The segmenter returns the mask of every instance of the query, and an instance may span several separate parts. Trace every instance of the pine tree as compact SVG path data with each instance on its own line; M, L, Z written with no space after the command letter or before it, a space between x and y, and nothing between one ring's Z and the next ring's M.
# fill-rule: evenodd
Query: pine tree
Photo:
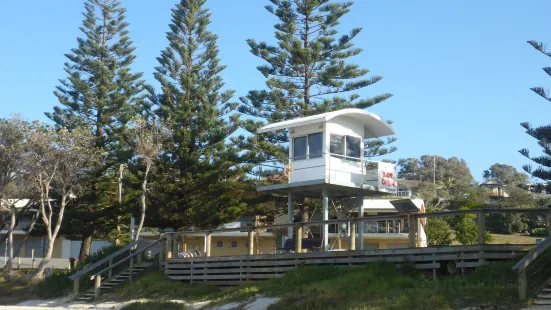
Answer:
M82 234L83 242L79 259L83 259L88 255L93 234L97 232L100 221L104 224L113 224L113 221L103 221L107 218L104 213L116 200L116 183L112 172L118 170L120 164L125 163L132 156L128 151L124 135L128 122L145 107L145 83L141 80L143 73L132 73L131 66L135 59L134 48L130 39L124 9L117 0L86 0L83 25L80 29L84 37L77 38L78 46L65 55L69 60L65 64L65 70L68 76L66 80L60 80L60 84L54 93L62 106L56 106L53 113L45 113L57 126L70 129L85 126L91 130L95 137L95 148L102 149L106 156L106 163L91 175L86 194L78 199L80 208L71 215L75 222L70 223L70 227L77 228L76 233Z
M210 23L210 13L204 7L206 0L182 0L172 11L170 30L167 34L169 45L158 58L159 64L156 68L155 77L161 85L161 92L152 99L158 106L157 115L172 133L173 141L164 147L166 151L161 161L161 175L165 176L161 187L157 188L159 208L154 209L150 215L150 222L160 226L180 227L185 226L208 227L232 220L241 214L246 205L240 198L240 191L249 184L243 176L248 166L240 164L242 160L239 150L231 145L231 136L236 129L239 114L235 113L236 103L230 103L234 90L223 90L224 83L219 74L225 67L220 65L218 57L217 36L206 29Z
M265 77L268 90L252 91L245 97L241 98L242 102L239 111L252 117L243 122L244 129L254 134L257 128L265 124L346 108L355 108L366 109L389 98L391 94L386 93L367 99L361 99L354 91L367 87L381 80L381 76L366 77L369 71L349 62L350 58L359 55L363 50L354 47L352 42L362 29L354 27L349 34L339 36L336 28L341 18L350 11L353 2L337 2L329 0L269 0L274 4L266 6L267 10L278 18L280 22L275 25L277 45L271 45L251 39L247 41L254 55L268 63L257 68ZM288 137L286 133L278 132L249 137L241 137L243 145L248 145L251 150L257 153L258 160L287 158ZM394 142L395 138L391 137L385 141L378 139L365 140L367 158L384 155L394 151L394 147L385 148L386 144Z
M536 157L531 157L529 151L525 149L520 150L520 153L540 166L535 170L529 165L524 166L525 171L535 177L547 181L551 180L551 124L534 128L529 123L525 122L520 125L525 128L528 134L538 140L538 144L543 148L543 154ZM551 57L551 52L548 52L544 44L536 41L528 41L529 44L546 56ZM548 101L551 101L549 94L543 87L534 87L530 89ZM551 67L545 67L543 69L545 73L551 76Z

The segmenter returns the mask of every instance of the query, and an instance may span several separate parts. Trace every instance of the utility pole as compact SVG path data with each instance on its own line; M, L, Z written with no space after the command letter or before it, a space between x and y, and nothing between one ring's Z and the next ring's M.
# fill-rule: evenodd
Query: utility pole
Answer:
M122 204L122 182L123 178L124 166L123 164L120 164L119 168L118 189L118 196L119 208ZM117 224L117 236L115 241L116 245L119 245L120 243L121 228L119 224ZM120 223L120 221L116 221L119 223Z

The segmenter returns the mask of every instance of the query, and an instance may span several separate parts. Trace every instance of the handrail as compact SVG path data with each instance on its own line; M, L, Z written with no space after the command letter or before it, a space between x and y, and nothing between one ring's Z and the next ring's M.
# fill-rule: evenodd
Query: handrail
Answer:
M282 223L278 224L255 226L228 228L207 229L190 231L167 232L162 234L174 234L179 235L189 233L210 233L223 232L246 231L250 229L255 230L261 230L277 228L297 227L301 226L306 227L327 224L336 224L348 222L367 222L387 220L393 220L407 218L407 214L402 215L378 215L372 216L335 219L304 222ZM447 211L427 213L419 213L411 214L416 218L424 218L470 214L477 214L481 212L486 213L544 213L550 210L546 208L517 208L513 209L495 208L475 208L475 209L452 211Z
M96 276L101 274L113 268L134 257L157 244L161 242L162 239L160 239L139 250L121 260L120 260L116 263L98 272L97 272L91 276L91 279L95 278Z
M90 271L98 267L107 262L113 258L123 253L138 244L138 241L134 241L112 254L102 259L101 260L90 265L87 265L77 272L69 277L70 280L75 280L79 278Z
M419 213L414 215L415 217L420 218L425 218L447 216L451 216L467 214L475 214L480 212L487 213L546 213L550 210L547 208L472 208L474 209L462 210L450 211L446 211L426 213Z
M551 247L551 236L548 236L544 241L534 248L527 254L516 264L514 265L512 269L515 270L519 270L524 269L530 265L538 256L546 250Z
M261 230L275 228L297 227L301 226L305 227L321 225L326 224L338 224L346 222L369 222L387 220L392 220L403 219L407 218L407 215L395 215L393 216L384 215L380 216L372 216L357 218L348 218L325 220L302 222L285 223L261 226L254 226L231 228L208 229L191 231L167 232L162 234L172 234L179 235L189 233L206 233L227 232L255 230Z

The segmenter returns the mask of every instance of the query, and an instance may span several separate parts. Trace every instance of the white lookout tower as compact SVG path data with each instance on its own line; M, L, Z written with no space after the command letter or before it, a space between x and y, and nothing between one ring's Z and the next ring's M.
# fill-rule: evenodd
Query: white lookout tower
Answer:
M258 187L256 191L288 195L288 221L293 222L293 196L313 198L322 198L323 210L323 220L328 220L328 197L341 198L357 198L363 202L365 196L392 194L397 192L397 182L395 165L389 163L368 161L364 160L364 140L394 135L395 131L378 115L359 109L345 109L326 113L270 124L259 129L257 133L273 132L287 129L289 137L289 157L261 165L260 172L265 181L275 183ZM322 229L323 248L327 250L328 240L328 227L326 223ZM292 228L288 229L288 237L292 239ZM362 236L362 229L357 232Z

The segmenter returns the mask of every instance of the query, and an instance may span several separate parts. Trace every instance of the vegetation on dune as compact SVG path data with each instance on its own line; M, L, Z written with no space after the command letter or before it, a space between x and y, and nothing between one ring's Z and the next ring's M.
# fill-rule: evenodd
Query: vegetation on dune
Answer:
M218 292L218 288L211 286L200 284L188 284L178 281L171 280L167 278L163 271L148 274L138 280L128 284L118 289L115 294L114 298L118 300L126 300L136 298L142 298L163 300L168 299L180 299L189 300L202 299L202 297Z
M480 268L470 274L445 277L437 280L427 277L422 273L407 267L398 270L393 264L380 263L358 268L346 269L331 267L306 267L288 272L282 278L247 284L221 291L213 287L197 284L190 285L167 279L161 272L151 274L118 290L115 299L143 298L157 300L150 304L137 304L124 309L146 309L141 307L152 306L147 309L157 309L152 305L161 304L172 299L182 299L189 302L205 300L211 300L215 305L233 302L242 302L254 299L257 293L268 297L280 297L281 301L269 307L272 309L454 309L462 307L490 304L496 305L504 309L512 309L521 304L517 297L515 275L512 269L512 263L501 263ZM172 307L181 307L173 309L182 309L183 305L166 305Z

